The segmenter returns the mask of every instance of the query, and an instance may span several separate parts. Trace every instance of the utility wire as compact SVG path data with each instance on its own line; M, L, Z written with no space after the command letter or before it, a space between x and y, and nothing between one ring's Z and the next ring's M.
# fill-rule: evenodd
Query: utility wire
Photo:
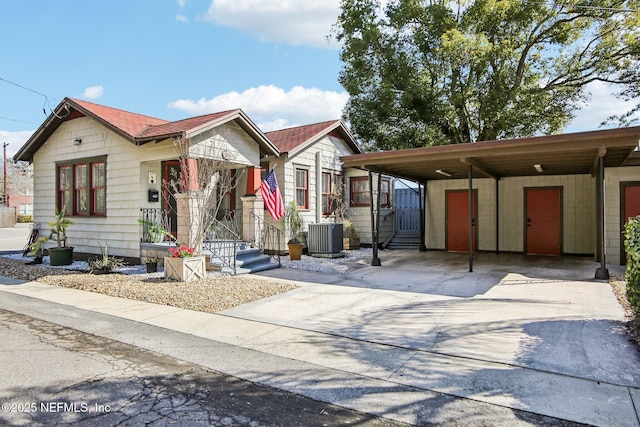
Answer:
M9 118L0 116L0 120L12 121L13 122L29 124L36 124L38 123L26 121L14 119Z
M46 117L47 113L45 107L48 107L50 112L58 118L63 119L69 116L70 112L67 105L64 106L67 113L65 116L60 116L50 107L49 99L46 95L39 92L33 89L24 86L12 81L8 80L4 78L0 77L0 80L36 94L42 96L44 99L42 110ZM10 118L6 120L11 120ZM24 123L29 123L28 121ZM16 121L18 120L13 120Z
M5 82L16 86L23 89L34 93L43 97L45 101L44 102L42 109L44 114L47 115L46 111L45 106L48 106L50 111L52 109L51 108L49 104L49 100L47 96L33 89L24 86L9 80L0 77L0 81L1 80Z

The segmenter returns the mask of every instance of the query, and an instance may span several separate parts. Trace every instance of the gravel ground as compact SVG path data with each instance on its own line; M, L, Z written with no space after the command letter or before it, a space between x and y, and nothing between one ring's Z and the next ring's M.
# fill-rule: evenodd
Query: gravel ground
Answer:
M627 325L626 325L630 335L634 338L637 344L640 345L640 319L636 317L626 296L626 282L623 275L612 274L610 278L609 282L620 304L624 310L627 320Z
M208 272L207 278L187 283L165 279L162 269L157 273L146 273L143 265L118 268L114 273L97 275L87 273L87 262L74 262L71 266L59 267L51 267L48 263L48 257L44 257L42 265L25 265L33 259L19 255L0 256L0 275L58 286L72 288L141 301L212 313L296 289L297 286L287 282L247 275L234 276L213 272ZM346 258L334 259L313 258L304 255L302 261L290 261L287 257L282 257L282 267L303 270L340 274L344 274L350 266L366 263L367 257L371 258L371 248L348 252Z

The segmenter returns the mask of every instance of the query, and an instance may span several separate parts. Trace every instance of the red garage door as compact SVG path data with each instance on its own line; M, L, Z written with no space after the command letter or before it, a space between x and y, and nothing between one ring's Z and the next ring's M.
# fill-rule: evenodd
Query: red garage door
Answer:
M526 217L526 254L549 255L560 255L561 251L561 188L537 188L535 189L525 189Z
M623 182L621 185L621 231L624 231L624 226L629 218L640 215L640 182ZM621 263L626 264L626 254L624 247L624 239L622 239L622 244L621 253L625 254L621 259Z
M468 191L446 191L446 210L447 250L454 251L469 252L469 202ZM472 194L473 224L474 223L472 235L473 241L473 250L477 251L477 241L476 237L477 231L476 223L477 211L476 193L475 190Z

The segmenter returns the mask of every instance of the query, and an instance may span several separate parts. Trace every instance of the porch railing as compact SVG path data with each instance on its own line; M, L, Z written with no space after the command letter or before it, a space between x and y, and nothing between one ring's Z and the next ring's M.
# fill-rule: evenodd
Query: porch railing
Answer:
M249 224L250 230L255 230L257 231L250 236L250 244L255 247L258 247L262 253L269 255L278 262L278 265L281 266L281 261L280 257L282 252L282 231L273 225L268 223L261 217L250 211L249 216Z
M167 232L167 231L172 229L172 221L168 209L152 208L141 208L141 216L140 220L142 228L141 235L141 241L145 243L156 243L171 240Z
M214 218L213 222L203 242L203 250L211 253L212 261L216 261L232 270L234 275L237 271L236 260L238 245L241 239L239 235L233 230L227 226L232 224L226 224Z

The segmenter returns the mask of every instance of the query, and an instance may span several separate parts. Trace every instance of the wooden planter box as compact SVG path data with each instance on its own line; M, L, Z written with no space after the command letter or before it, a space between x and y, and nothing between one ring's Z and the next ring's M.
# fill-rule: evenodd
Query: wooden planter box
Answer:
M187 282L196 280L206 277L205 260L205 256L197 256L195 257L178 258L168 257L164 257L164 272L165 278Z

